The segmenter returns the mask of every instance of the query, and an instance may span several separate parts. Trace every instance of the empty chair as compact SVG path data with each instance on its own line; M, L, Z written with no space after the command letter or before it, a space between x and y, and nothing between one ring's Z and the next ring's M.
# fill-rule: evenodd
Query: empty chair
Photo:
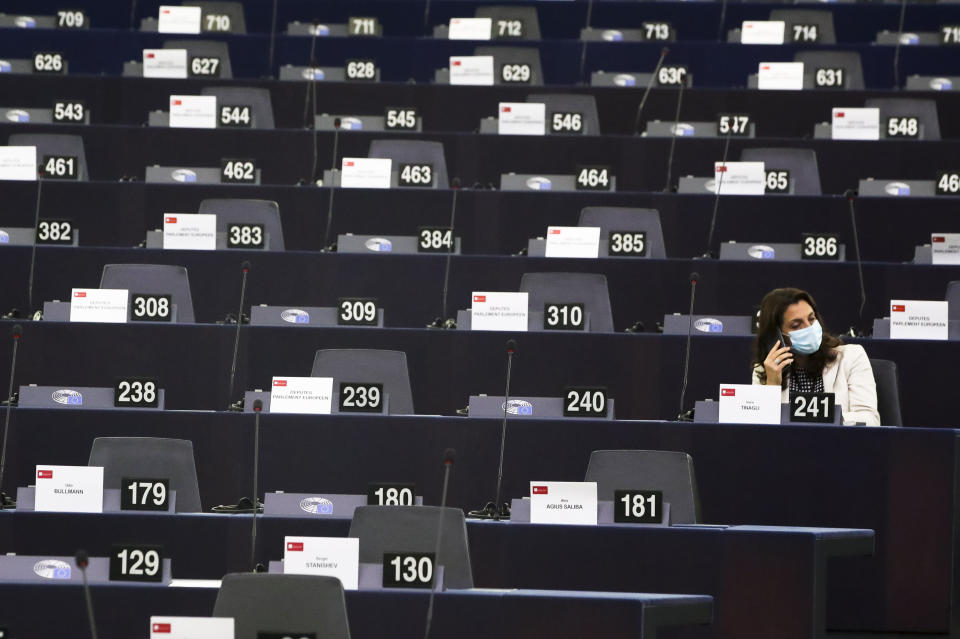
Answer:
M881 132L886 131L888 117L916 117L919 124L923 126L922 139L927 140L941 140L938 115L936 102L931 99L897 98L870 98L865 101L865 107L874 107L879 109Z
M278 251L284 250L284 243L282 226L277 203L273 201L252 199L206 199L201 201L198 212L204 214L217 214L217 232L226 232L229 224L262 224L265 232L269 238L269 250Z
M600 129L595 96L591 95L571 94L533 94L527 96L527 102L538 103L545 103L547 131L553 133L576 133L584 135L600 135ZM558 131L552 126L554 113L581 113L583 126L580 131L566 129Z
M598 450L591 453L584 481L597 482L598 500L613 501L614 490L663 490L663 500L670 505L670 520L672 524L695 524L701 521L699 500L692 456L682 452L649 450Z
M492 19L492 30L491 34L494 39L500 38L530 40L540 40L541 36L537 11L535 7L507 5L490 6L478 7L475 12L475 17L488 17ZM518 30L514 22L518 20L521 24ZM504 21L501 25L499 21Z
M83 140L81 136L76 135L54 134L24 133L20 134L10 134L7 145L14 146L35 146L38 165L45 177L48 172L44 164L44 158L49 156L76 157L76 179L82 181L89 180Z
M194 323L195 319L187 271L184 266L147 264L108 264L103 267L100 289L128 289L130 293L161 294L170 294L172 303L177 306L176 322L181 323Z
M389 414L414 414L414 408L406 355L403 351L367 349L327 349L316 352L311 374L314 377L332 377L334 381L334 391L337 391L339 382L383 383L383 392L389 396Z
M945 298L948 303L948 320L960 320L960 280L954 280L949 282L948 281Z
M881 426L903 426L901 411L899 380L897 365L894 361L871 358L870 362L875 380L880 420Z
M431 164L434 175L434 188L448 188L449 184L443 144L441 142L418 140L403 140L381 139L371 141L368 156L372 158L390 158L393 162L393 171L398 170L400 164Z
M769 21L785 21L785 42L815 42L819 44L836 44L837 41L834 26L832 11L801 9L775 9L770 12ZM807 40L794 33L793 25L815 25L817 33L815 39Z
M584 273L524 273L521 279L520 291L529 293L528 302L530 311L542 311L546 303L583 303L585 312L589 314L590 332L613 332L613 320L606 278L604 274Z
M195 57L215 57L220 60L219 69L219 78L232 79L232 69L227 42L204 40L171 40L164 42L163 49L183 49L187 50L188 65L192 64L190 60Z
M264 633L281 631L295 637L313 632L316 639L350 639L350 633L343 587L338 578L328 576L260 573L234 573L224 575L211 616L218 617L233 617L235 621L235 639L256 639Z
M246 33L245 16L241 2L202 1L183 2L183 6L189 6L200 7L202 11L202 20L201 29L206 32L217 32ZM217 16L209 20L208 16Z
M419 552L435 552L439 519L442 513L442 543L436 563L444 567L443 587L453 589L473 588L473 579L463 511L458 508L431 506L362 506L355 509L348 536L360 539L360 562L382 564L384 553L394 551Z
M542 86L544 82L539 50L535 48L517 47L484 46L475 48L474 56L494 56L494 84L524 84L534 86ZM515 65L528 65L530 72L529 81L504 81L504 68L505 64ZM514 68L514 77L518 76L519 70Z
M201 95L213 95L217 97L218 113L221 106L250 106L251 121L250 128L261 129L271 129L275 128L271 98L269 89L248 87L204 87L201 91Z
M804 62L804 74L806 78L814 78L818 68L843 68L846 75L845 83L842 88L850 90L865 90L864 79L860 54L855 51L798 51L794 57L794 61Z
M202 512L192 441L188 440L146 437L99 437L94 440L87 465L104 467L104 488L122 489L121 483L123 478L169 479L169 489L176 491L176 512Z
M812 149L794 148L778 148L752 148L743 150L740 157L741 161L764 162L766 171L775 170L787 170L794 183L794 195L821 195L821 186L816 152Z
M578 226L585 227L599 227L601 231L601 244L607 241L610 232L628 231L646 233L647 252L646 257L660 259L666 259L665 245L659 212L655 209L622 207L586 207L581 210Z

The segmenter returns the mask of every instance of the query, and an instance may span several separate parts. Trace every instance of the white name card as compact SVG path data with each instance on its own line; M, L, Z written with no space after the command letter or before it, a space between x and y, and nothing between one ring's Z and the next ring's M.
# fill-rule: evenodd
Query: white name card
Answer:
M890 339L948 340L948 301L891 300L890 305Z
M452 18L449 23L448 28L448 38L452 40L490 40L492 29L492 18Z
M329 377L272 377L270 413L331 414L333 378Z
M784 43L785 21L743 21L741 29L741 44L754 44L781 45Z
M832 139L841 140L879 140L879 108L840 108L832 108Z
M549 226L547 232L545 247L545 257L586 258L597 258L599 254L600 227L571 227Z
M763 195L765 191L765 162L715 162L714 174L715 186L715 191L722 195Z
M201 17L202 11L201 7L190 7L161 5L159 9L157 29L159 33L199 34L201 30Z
M169 126L173 128L207 128L212 129L216 128L216 96L180 95L170 95Z
M499 135L545 135L545 103L499 103L498 111L499 123Z
M188 617L166 616L150 616L150 639L234 639L235 635L234 618L218 617Z
M38 164L35 146L0 146L0 180L33 181L37 180L38 172Z
M558 524L597 525L597 482L564 482L530 481L530 523Z
M143 78L175 78L180 79L188 77L187 70L187 49L143 49Z
M494 71L493 56L451 56L449 60L449 84L454 85L494 85Z
M128 310L129 290L122 289L74 288L71 293L70 314L70 322L126 323L128 318Z
M364 158L344 157L342 161L341 174L341 188L374 188L389 189L391 185L392 160L388 158Z
M758 81L757 88L761 90L803 90L803 77L804 67L802 62L760 62L758 70Z
M101 513L103 509L103 467L36 465L35 511Z
M471 318L471 330L504 331L527 331L528 323L528 292L496 292L474 291L472 295Z
M721 384L719 398L719 423L760 424L779 424L781 417L781 388L777 386L742 384Z
M953 265L960 264L960 233L933 233L931 236L932 258L932 264Z
M168 213L164 215L163 236L163 248L178 250L216 250L216 214L200 214Z
M284 551L283 570L285 574L302 574L339 577L345 590L358 590L359 556L359 539L347 537L315 537L285 536L284 541Z

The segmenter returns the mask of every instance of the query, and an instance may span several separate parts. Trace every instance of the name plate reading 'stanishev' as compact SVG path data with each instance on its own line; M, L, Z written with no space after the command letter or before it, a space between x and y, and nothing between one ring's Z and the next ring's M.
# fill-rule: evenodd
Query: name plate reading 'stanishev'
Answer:
M196 639L201 637L205 639L234 639L235 633L234 617L189 617L167 616L150 616L150 639Z
M415 484L411 483L369 483L367 490L367 505L384 506L410 506L415 505Z
M283 570L284 574L300 574L330 576L339 578L345 590L357 590L359 570L359 539L348 537L319 537L285 536L284 541Z
M663 523L663 491L653 490L614 489L614 523L629 523L650 524Z
M960 264L960 233L931 233L932 263L935 264L953 265Z
M383 556L383 576L382 587L387 588L415 588L432 589L435 571L435 554L431 552L403 552L385 552Z
M333 377L272 377L270 413L331 414L332 393Z
M578 258L597 258L599 254L600 227L572 227L550 226L547 231L545 246L545 257Z
M779 424L781 417L781 390L779 386L775 386L744 384L724 384L720 386L719 399L719 423L765 424Z
M70 322L77 322L126 323L128 319L128 312L129 292L125 289L84 289L76 288L71 291Z
M530 481L530 523L597 525L597 482L565 482Z
M101 513L103 509L103 467L39 465L36 468L35 511Z
M529 296L527 292L501 292L473 291L472 296L471 319L471 330L514 331L528 331L528 300Z
M899 339L948 340L948 301L908 300L890 300L890 339Z

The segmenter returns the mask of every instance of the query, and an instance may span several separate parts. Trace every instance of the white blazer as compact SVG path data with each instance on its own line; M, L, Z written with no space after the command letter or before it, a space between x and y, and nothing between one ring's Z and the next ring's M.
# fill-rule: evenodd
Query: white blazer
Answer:
M869 359L863 347L857 344L845 344L836 348L837 359L826 365L822 373L824 391L834 393L836 404L841 407L844 425L864 423L868 426L880 426L880 419L877 407L877 395L875 381ZM759 372L763 369L755 366L753 377L753 384L760 384ZM789 402L789 388L782 390L782 402Z

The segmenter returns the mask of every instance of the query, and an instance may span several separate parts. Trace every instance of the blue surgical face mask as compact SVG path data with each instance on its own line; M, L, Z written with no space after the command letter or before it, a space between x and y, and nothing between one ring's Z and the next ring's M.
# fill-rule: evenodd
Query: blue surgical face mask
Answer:
M809 355L817 352L820 348L822 340L822 328L818 321L814 320L811 326L801 329L789 332L789 336L792 350L800 354Z

